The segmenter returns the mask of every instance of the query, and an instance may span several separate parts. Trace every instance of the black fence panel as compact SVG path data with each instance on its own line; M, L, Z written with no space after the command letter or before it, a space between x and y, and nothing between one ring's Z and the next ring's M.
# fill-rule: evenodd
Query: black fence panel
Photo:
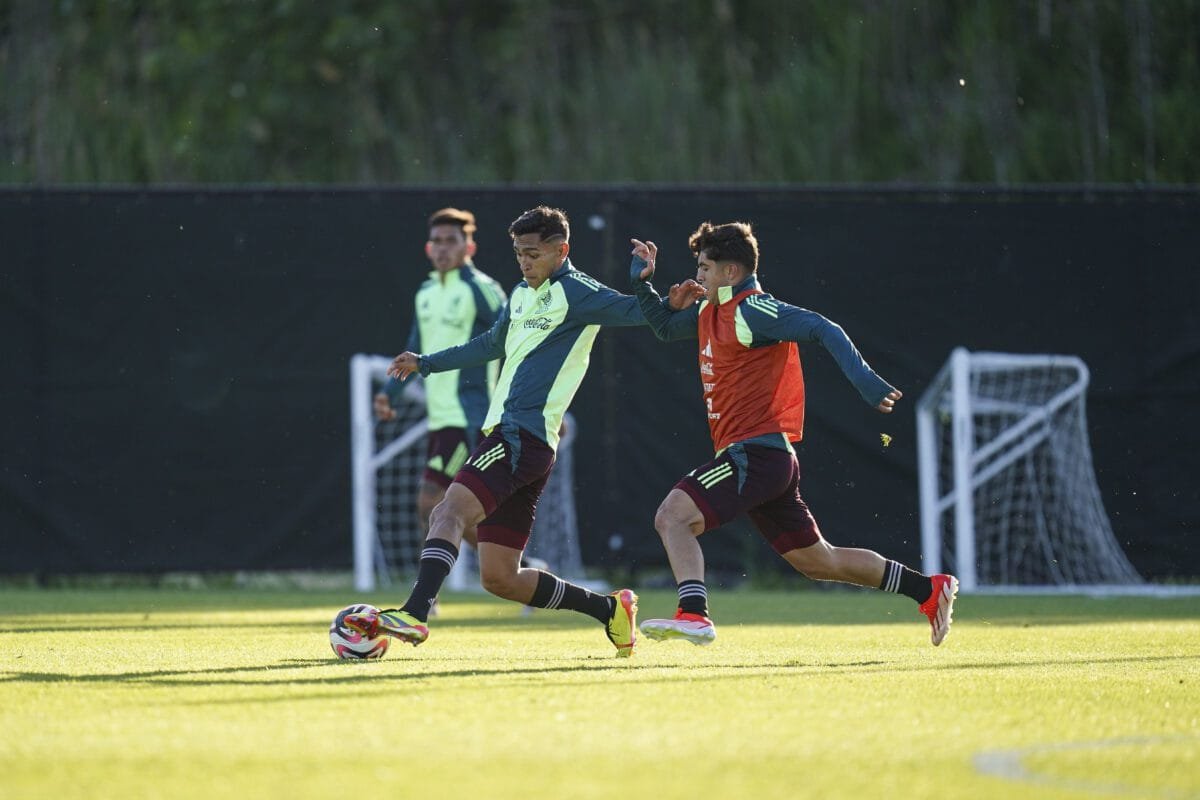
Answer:
M519 279L505 228L520 211L542 202L563 207L572 216L572 262L615 288L627 289L629 237L650 238L660 245L659 287L693 274L686 238L701 220L755 222L762 251L759 276L768 292L839 321L875 368L906 393L902 412L885 418L864 405L820 348L802 348L808 387L808 424L800 455L806 496L829 540L874 548L915 565L919 558L914 403L953 348L1080 355L1092 368L1089 419L1100 487L1119 541L1146 576L1196 576L1200 518L1200 429L1189 419L1200 403L1200 192L1172 191L641 188L549 189L236 189L0 191L0 338L5 380L0 389L0 572L53 572L345 568L350 560L348 360L355 351L392 354L402 348L409 325L411 296L429 268L422 252L427 214L447 204L473 209L480 221L478 265L510 288ZM581 422L575 460L578 514L586 563L639 569L666 565L651 522L657 504L679 477L711 457L692 343L660 344L646 328L602 331L573 411ZM773 563L768 549L742 524L704 537L714 569L750 571Z

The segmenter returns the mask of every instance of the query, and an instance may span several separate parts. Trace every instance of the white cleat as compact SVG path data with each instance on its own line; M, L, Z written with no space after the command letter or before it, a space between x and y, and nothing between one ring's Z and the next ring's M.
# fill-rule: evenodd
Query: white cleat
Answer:
M696 645L709 645L717 638L714 623L706 616L678 611L674 619L646 619L640 626L643 634L649 638L658 641L673 639L681 639Z

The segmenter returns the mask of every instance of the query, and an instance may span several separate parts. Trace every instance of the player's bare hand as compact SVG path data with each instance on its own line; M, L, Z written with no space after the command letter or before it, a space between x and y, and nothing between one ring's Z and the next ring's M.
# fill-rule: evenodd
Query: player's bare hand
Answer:
M875 409L883 413L893 413L895 404L904 395L898 390L891 390Z
M630 254L642 259L647 262L647 266L641 271L640 278L643 280L649 280L654 273L656 264L657 246L651 241L642 242L636 239L631 239L631 242L634 246Z
M406 351L395 357L387 371L388 376L402 380L406 380L409 375L419 370L419 355L411 352Z
M672 285L668 292L668 301L671 308L676 311L680 311L689 307L707 294L707 290L693 279L690 278L681 283Z
M391 406L390 399L386 393L379 393L374 396L373 403L374 413L377 419L381 421L390 421L395 419L397 415L395 411Z

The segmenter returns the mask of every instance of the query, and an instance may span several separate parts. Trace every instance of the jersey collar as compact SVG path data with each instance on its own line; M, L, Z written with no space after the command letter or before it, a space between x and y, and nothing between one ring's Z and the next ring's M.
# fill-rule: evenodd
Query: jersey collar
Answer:
M556 281L564 276L568 272L574 269L568 256L564 261L562 265L549 276L548 281Z
M737 295L744 291L751 289L757 289L761 290L756 274L751 274L741 282L734 286L723 286L718 288L715 301L718 305L727 302Z
M574 269L568 257L561 266L548 276L548 277L539 287L536 291L541 291L543 287L548 286L556 282ZM518 286L523 286L532 289L526 281L522 280Z
M468 258L462 266L449 271L445 273L447 280L457 279L462 277L474 269L473 262ZM429 278L440 281L441 275L436 269L429 272Z

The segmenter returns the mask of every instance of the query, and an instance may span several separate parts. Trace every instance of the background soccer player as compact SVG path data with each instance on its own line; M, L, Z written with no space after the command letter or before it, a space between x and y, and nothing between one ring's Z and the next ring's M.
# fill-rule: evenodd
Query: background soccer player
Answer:
M506 358L484 424L484 438L456 474L441 503L434 508L416 582L406 603L399 609L346 617L346 623L370 636L383 633L418 645L428 637L428 610L457 557L463 531L476 526L481 578L484 588L498 596L535 607L569 609L590 615L603 625L619 656L631 656L636 642L637 595L627 588L602 596L541 570L521 568L520 559L530 534L536 506L554 461L562 418L586 372L592 346L601 325L633 326L646 324L636 299L607 288L569 263L569 220L563 211L541 206L522 213L508 228L522 277L492 328L463 345L424 355L406 351L395 358L388 374L401 380L414 372L429 375Z
M793 444L802 438L805 394L796 342L820 342L866 401L882 413L891 413L902 394L870 369L842 328L819 314L784 303L763 292L757 280L758 243L749 224L737 222L714 226L706 221L688 239L697 261L696 279L671 288L671 304L664 304L649 281L655 270L656 245L634 239L631 275L645 317L660 339L698 338L700 371L705 405L716 456L681 479L659 506L655 520L677 582L679 606L673 619L646 619L641 630L652 639L680 638L702 645L715 640L716 630L708 615L703 555L697 536L746 512L773 548L797 570L812 579L838 581L905 594L915 600L931 625L931 643L939 646L949 630L958 581L951 575L925 576L869 550L831 546L822 536L798 489L800 471Z
M425 253L434 269L414 296L414 315L406 350L414 352L437 351L465 343L492 327L506 298L500 285L474 265L476 217L469 211L446 207L430 215ZM418 491L418 521L423 535L428 532L430 513L445 493L453 477L477 443L499 367L493 362L431 375L425 380L425 401L428 424L427 460ZM393 377L374 398L375 415L380 420L393 420L396 415L393 405L401 392L402 383ZM475 530L464 531L464 539L475 545Z

